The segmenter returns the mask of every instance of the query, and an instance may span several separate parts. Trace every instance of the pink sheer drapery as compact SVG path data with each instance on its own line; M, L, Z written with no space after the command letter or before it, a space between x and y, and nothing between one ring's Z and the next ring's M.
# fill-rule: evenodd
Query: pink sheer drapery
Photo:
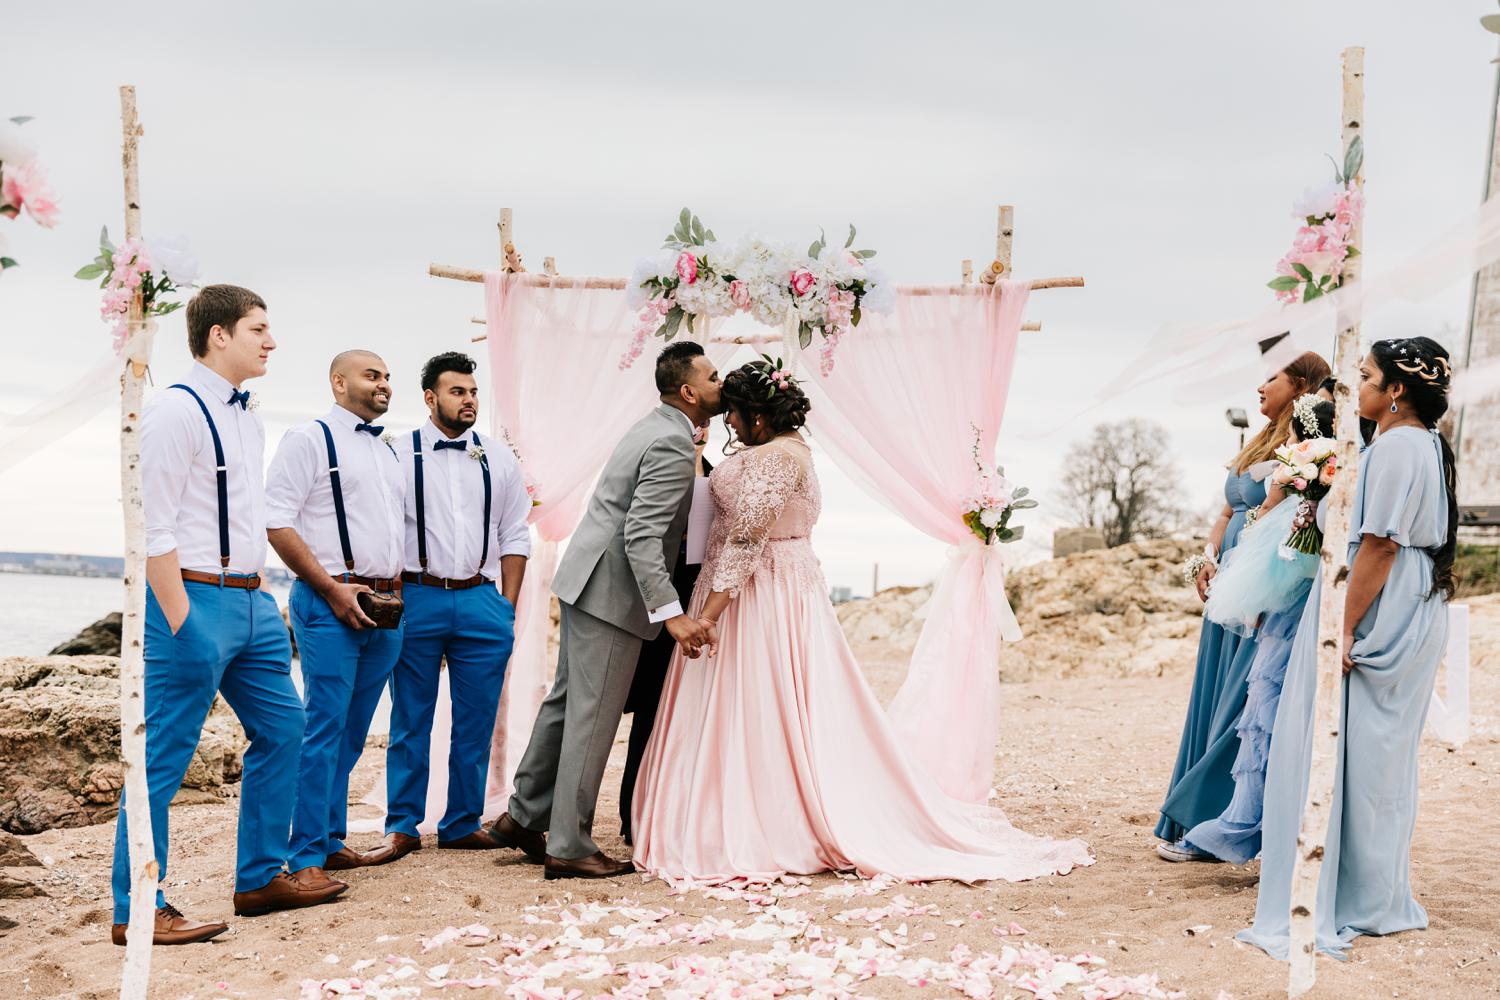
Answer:
M533 546L517 609L515 640L496 719L486 797L486 816L504 811L513 776L550 683L552 661L547 651L552 581L557 565L559 544L573 532L584 512L594 480L626 428L659 402L648 357L621 371L618 365L634 321L624 292L620 289L540 286L522 283L510 275L490 272L485 281L492 435L513 445L540 504L532 509Z
M934 588L906 679L889 709L892 722L913 755L949 795L968 802L986 801L991 788L1000 706L998 666L999 641L1021 638L1004 589L999 546L984 546L963 522L961 497L974 479L976 432L979 460L991 464L1012 375L1021 319L1030 289L1025 282L1005 281L932 295L901 289L892 315L865 315L858 328L841 341L830 376L807 373L801 380L813 403L808 424L814 438L858 485L921 530L955 547Z

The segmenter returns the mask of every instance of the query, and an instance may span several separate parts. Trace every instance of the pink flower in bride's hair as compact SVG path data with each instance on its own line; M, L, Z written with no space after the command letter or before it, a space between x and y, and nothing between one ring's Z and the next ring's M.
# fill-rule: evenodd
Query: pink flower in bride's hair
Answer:
M777 383L779 390L784 391L789 390L789 384L784 378Z
M748 285L744 281L737 279L729 283L729 295L736 308L742 311L748 310L753 305Z
M791 274L791 287L795 294L800 297L806 295L815 282L815 277L811 272L805 269L799 269Z
M33 160L22 164L6 164L0 182L0 203L7 204L18 212L23 208L37 224L45 228L53 228L58 220L59 208L56 196L48 183L38 162Z
M695 284L698 274L698 263L695 256L691 252L683 251L676 260L676 272L683 281L688 284Z

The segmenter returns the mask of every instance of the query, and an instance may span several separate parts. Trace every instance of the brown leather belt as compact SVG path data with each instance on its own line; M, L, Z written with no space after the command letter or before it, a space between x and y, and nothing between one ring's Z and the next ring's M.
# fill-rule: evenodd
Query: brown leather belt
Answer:
M350 573L338 575L336 578L343 582L359 584L368 587L376 593L401 592L403 584L402 578L393 578L387 579L363 577Z
M245 575L221 575L183 569L180 574L184 581L238 589L255 590L261 588L261 579L257 574Z
M450 590L461 590L470 589L491 582L481 574L465 579L450 579L433 576L424 573L404 572L401 578L405 583L434 587Z

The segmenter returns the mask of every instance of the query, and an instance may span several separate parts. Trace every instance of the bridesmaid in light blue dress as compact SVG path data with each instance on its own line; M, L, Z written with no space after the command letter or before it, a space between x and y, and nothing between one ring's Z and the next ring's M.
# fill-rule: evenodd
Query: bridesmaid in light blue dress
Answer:
M1449 369L1446 350L1426 337L1376 343L1361 366L1359 413L1377 421L1378 435L1362 456L1351 524L1346 620L1358 623L1344 639L1345 659L1334 795L1315 909L1318 950L1343 959L1353 938L1427 927L1427 914L1411 893L1408 868L1418 797L1418 745L1447 635L1447 599L1452 595L1457 513L1453 455L1445 439L1433 429L1447 408ZM1319 582L1315 584L1299 626L1274 728L1264 810L1261 878L1254 925L1238 936L1281 960L1287 960L1291 884L1301 812L1307 796L1316 685Z
M1282 553L1300 504L1296 499L1283 499L1281 488L1273 486L1264 509L1216 578L1204 611L1206 616L1233 629L1259 620L1255 657L1249 672L1247 699L1237 728L1238 750L1232 769L1235 785L1232 799L1222 814L1195 826L1185 837L1186 844L1232 864L1245 864L1260 853L1265 776L1276 714L1293 643L1319 562L1317 555ZM1332 437L1334 410L1329 384L1317 395L1300 398L1293 429L1295 441Z
M1183 835L1191 828L1224 812L1235 790L1232 768L1238 747L1237 726L1246 701L1248 673L1256 651L1256 636L1236 634L1205 618L1201 631L1192 689L1177 756L1156 829L1158 855L1168 861L1214 861L1218 859L1183 842ZM1308 351L1260 386L1261 412L1271 420L1249 443L1231 465L1225 488L1226 505L1209 539L1209 548L1221 559L1235 547L1243 528L1247 511L1264 503L1267 489L1255 472L1287 439L1293 415L1293 404L1300 395L1317 390L1330 373L1326 360ZM1214 570L1208 568L1198 578L1199 597L1205 597Z

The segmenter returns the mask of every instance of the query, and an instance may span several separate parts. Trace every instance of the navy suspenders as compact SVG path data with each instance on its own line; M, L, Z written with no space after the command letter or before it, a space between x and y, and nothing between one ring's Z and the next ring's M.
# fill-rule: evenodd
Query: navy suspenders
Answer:
M427 568L427 556L425 530L425 494L423 486L423 456L420 429L412 431L414 467L414 487L416 499L416 525L420 571L425 575ZM481 575L487 559L492 499L492 483L487 458L481 457L479 463L482 470L484 490L482 541L482 551L479 569ZM476 433L470 433L474 444L482 449L482 445Z
M206 420L211 436L215 454L218 507L218 518L221 568L227 569L230 559L227 483L227 469L221 440L209 411L199 394L188 386L180 383L168 387L185 391L196 401Z
M347 575L354 571L354 561L349 536L339 468L334 441L329 426L322 420L316 420L323 432L329 465L329 475L341 548Z

